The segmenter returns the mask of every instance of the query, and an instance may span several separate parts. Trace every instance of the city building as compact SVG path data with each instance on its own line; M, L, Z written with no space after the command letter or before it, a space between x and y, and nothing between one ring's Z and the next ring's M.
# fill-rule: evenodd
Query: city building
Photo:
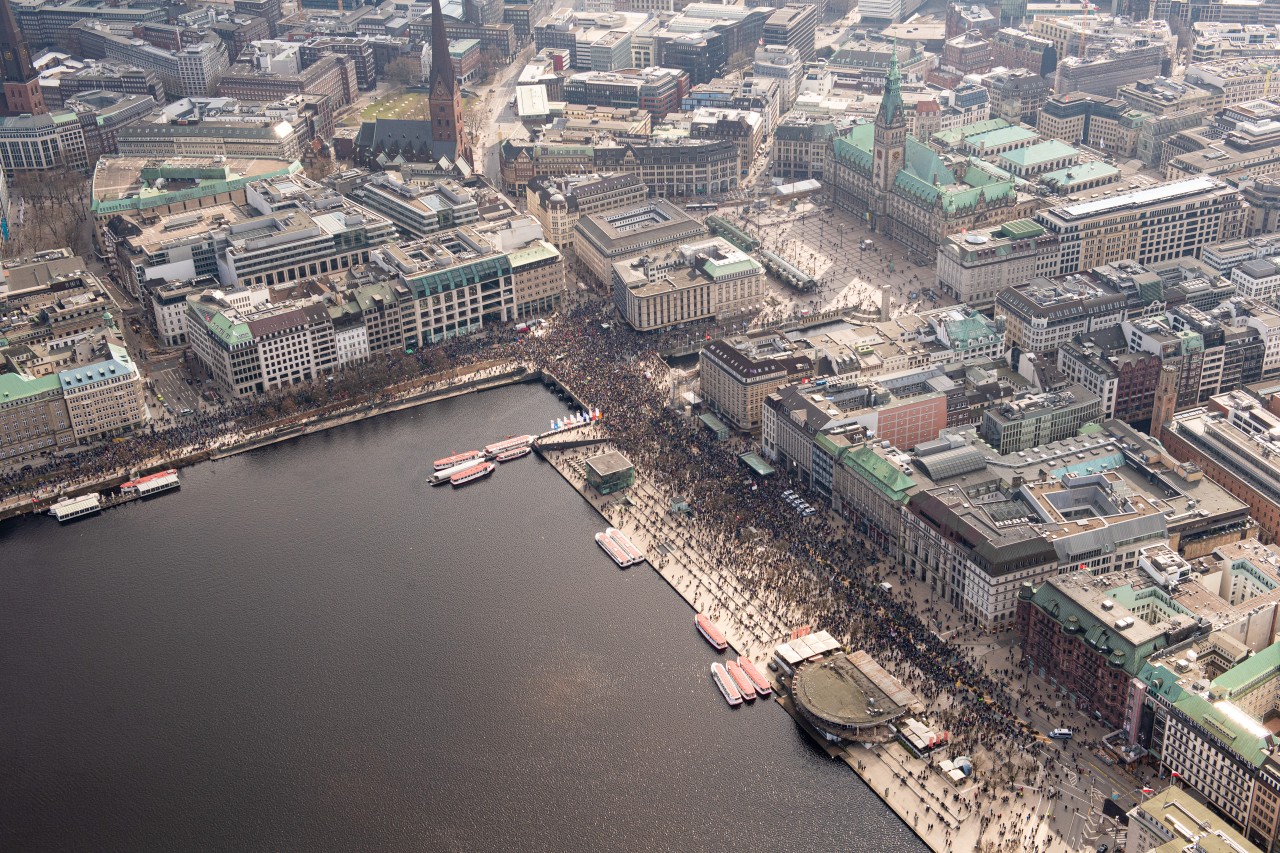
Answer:
M8 115L38 114L46 111L38 76L33 64L31 54L23 31L19 29L9 0L0 0L0 71L3 75L4 110Z
M1098 332L1085 335L1059 345L1057 365L1059 371L1071 382L1079 384L1101 399L1103 419L1117 419L1134 424L1145 424L1151 419L1162 360L1160 355L1148 352L1130 352L1122 327L1110 326Z
M1025 219L970 230L946 236L939 245L936 261L936 283L941 292L968 306L985 309L994 306L997 295L1009 288L1052 273L1056 266L1058 240L1034 221Z
M658 67L647 67L642 69L630 68L613 71L593 71L575 74L563 79L563 98L567 103L641 109L656 117L679 111L682 100L690 88L690 76L681 69Z
M564 295L563 257L540 236L536 222L527 218L514 229L509 228L486 239L474 226L463 226L408 243L384 245L371 250L365 270L383 281L360 297L372 352L405 347L414 348L547 312ZM545 288L539 292L531 289L534 283Z
M729 140L676 139L669 142L653 141L646 144L602 139L594 142L551 140L536 143L507 140L501 143L499 154L504 191L517 194L523 193L529 181L536 176L564 176L577 174L614 172L637 175L648 188L650 195L659 198L688 197L727 192L737 188L740 181L738 146Z
M948 435L917 448L899 467L917 488L907 501L896 554L901 568L930 586L932 593L988 628L1014 625L1024 582L1036 585L1065 572L1078 570L1094 576L1139 565L1143 548L1168 545L1188 559L1206 554L1220 545L1238 541L1249 530L1247 508L1190 467L1177 465L1153 440L1117 421L1110 421L1073 438L1004 456L994 456L991 447L964 435Z
M1127 297L1108 285L1101 277L1091 272L1055 278L1035 278L1026 284L1005 289L997 296L995 312L1006 318L1007 327L1006 344L1024 353L1053 354L1060 345L1082 335L1119 325L1127 316Z
M154 113L120 129L116 134L116 147L119 154L135 157L224 157L244 159L270 158L291 161L301 159L306 143L311 139L311 128L305 115L286 104L254 105L214 98L210 99L186 99L167 105Z
M1198 257L1203 246L1242 237L1247 214L1238 190L1216 179L1202 176L1114 194L1094 200L1073 202L1040 210L1035 216L1036 222L1058 240L1058 275L1131 259L1144 266L1180 257Z
M753 333L712 341L699 351L700 394L704 402L732 428L741 431L759 430L763 402L766 396L781 386L813 377L813 361L801 348L784 337L773 333Z
M763 296L764 268L755 260L722 238L715 237L700 242L679 244L674 250L660 257L646 256L633 260L614 261L611 271L615 305L623 319L637 331L654 331L710 318L721 319L743 314L758 306Z
M574 245L579 261L599 282L613 286L613 264L646 256L655 260L664 252L671 258L670 251L679 244L693 242L706 234L706 227L666 200L656 199L639 205L581 217L575 227Z
M866 217L874 230L904 244L914 257L925 259L935 257L939 243L948 235L1015 215L1019 202L1013 177L974 161L952 167L932 149L907 134L896 53L891 60L885 91L874 124L857 125L844 135L834 138L829 180L835 205Z
M537 22L532 32L535 49L539 51L549 48L562 48L569 52L571 68L586 71L613 71L632 68L632 33L646 21L647 15L636 12L611 12L591 13L563 7Z
M71 63L63 63L50 68L43 68L40 73L40 86L43 100L48 108L53 109L64 105L64 101L74 95L86 92L103 91L125 94L151 96L157 104L167 101L163 84L154 72L118 62L89 60L78 61Z
M1102 406L1100 398L1080 385L1073 385L1061 391L1026 394L1014 400L986 410L979 428L979 435L1001 454L1015 453L1075 436L1085 424L1101 420Z
M888 441L894 447L909 448L936 438L947 423L947 394L927 379L919 382L919 371L904 372L909 375L884 374L865 379L856 377L828 380L820 395L808 384L788 384L766 396L761 413L761 451L770 461L796 473L807 481L826 480L828 490L835 472L822 469L822 456L814 451L817 434L875 437L876 441Z
M635 174L607 174L558 177L536 177L529 181L525 192L526 209L541 225L546 239L560 250L573 245L576 225L581 217L642 204L647 196L647 187Z
M814 115L791 113L781 120L773 132L770 165L772 176L792 180L822 179L826 168L828 153L832 147L832 140L844 132L854 121L850 119L838 119L829 115Z
M1259 649L1235 632L1222 631L1152 658L1133 686L1128 732L1163 774L1178 779L1178 786L1196 794L1210 807L1212 817L1185 830L1201 833L1196 845L1204 850L1222 839L1224 829L1212 830L1223 822L1262 849L1272 850L1280 830L1280 771L1275 754L1274 738L1265 723L1275 715L1276 676L1280 671L1280 648L1273 644ZM1275 589L1275 552L1259 549L1244 553L1218 571L1241 580L1247 595ZM1131 831L1139 841L1149 833L1158 838L1150 821L1141 821ZM1181 831L1174 842L1185 848ZM1274 617L1271 607L1262 615ZM1224 844L1227 849L1246 849Z
M146 211L115 215L100 232L107 251L115 255L115 265L123 284L136 295L142 295L148 282L193 279L203 275L216 275L224 287L285 284L343 272L368 262L371 248L395 239L395 227L390 221L295 173L286 177L266 179L245 185L245 204L228 203L164 217L154 217Z
M1236 390L1211 398L1209 406L1177 412L1158 436L1174 458L1196 465L1211 479L1247 505L1260 530L1259 535L1266 541L1274 541L1280 534L1280 456L1272 442L1280 433L1280 418L1243 391Z
M1128 831L1125 853L1175 853L1190 844L1212 853L1263 853L1262 849L1253 844L1188 792L1174 785L1170 785L1159 792L1149 795L1128 812Z
M71 25L72 34L79 44L80 54L88 58L123 62L154 73L170 97L206 97L214 94L219 80L231 63L223 40L211 35L193 44L184 44L180 49L167 49L116 33L106 25L88 19Z
M1204 247L1200 260L1219 275L1229 276L1237 266L1247 261L1272 257L1280 254L1280 235L1263 234L1211 244Z
M335 370L337 360L333 324L322 300L314 299L267 304L246 310L236 309L214 291L188 297L188 334L191 351L226 395L240 397L278 390L319 379Z
M789 3L771 14L763 23L763 47L776 46L795 49L803 62L811 60L814 55L816 30L819 19L818 9L815 5L795 3Z
M805 61L796 49L778 45L764 45L756 48L752 68L752 74L754 78L776 80L779 84L779 113L783 114L794 105L805 70Z
M384 216L394 224L405 239L417 239L438 231L479 221L479 210L475 195L469 190L451 180L441 180L426 184L406 182L394 173L384 172L370 174L360 169L330 176L329 183L362 207Z

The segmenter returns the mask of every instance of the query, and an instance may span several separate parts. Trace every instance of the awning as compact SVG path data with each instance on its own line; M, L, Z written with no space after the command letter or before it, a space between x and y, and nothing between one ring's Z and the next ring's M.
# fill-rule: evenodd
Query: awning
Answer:
M771 466L756 452L747 452L739 456L739 459L751 469L756 474L762 477L766 477L775 474L775 469Z

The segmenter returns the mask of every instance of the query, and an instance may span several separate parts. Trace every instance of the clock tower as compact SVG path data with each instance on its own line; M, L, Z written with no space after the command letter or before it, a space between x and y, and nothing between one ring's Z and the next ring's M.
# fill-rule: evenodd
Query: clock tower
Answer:
M896 48L895 43L891 48L892 52L882 101L874 123L873 162L872 168L873 190L877 195L890 193L897 173L905 166L906 120L901 94Z

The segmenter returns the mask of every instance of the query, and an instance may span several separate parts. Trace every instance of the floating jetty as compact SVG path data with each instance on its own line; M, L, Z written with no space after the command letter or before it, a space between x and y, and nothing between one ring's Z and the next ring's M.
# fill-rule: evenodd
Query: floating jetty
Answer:
M643 561L645 557L625 534L613 527L609 527L605 531L595 534L595 540L620 568L625 568Z

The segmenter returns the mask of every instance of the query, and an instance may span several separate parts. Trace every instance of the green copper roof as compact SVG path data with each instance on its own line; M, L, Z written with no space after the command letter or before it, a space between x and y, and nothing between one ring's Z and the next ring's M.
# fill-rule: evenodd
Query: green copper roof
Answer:
M956 145L969 136L1009 127L1009 122L1003 119L995 118L940 132L933 134L933 140L947 147Z
M55 374L38 377L31 377L23 374L13 373L2 373L0 377L0 405L14 402L57 390L61 387L59 377Z
M841 463L858 475L896 503L905 503L911 489L917 485L914 479L874 452L870 447L864 445L841 458Z
M980 149L1015 143L1038 138L1038 134L1034 131L1027 128L1016 126L1011 126L981 133L965 136L965 140L971 145Z
M886 79L885 89L876 120L886 126L905 119L904 111L900 88L901 79L898 65L896 45L891 45L890 63Z
M1254 687L1257 683L1272 677L1277 677L1276 671L1280 666L1280 644L1274 644L1248 658L1236 666L1220 675L1213 683L1214 687L1219 688L1225 699Z
M1007 152L1001 155L1004 159L1021 166L1030 166L1066 157L1078 156L1079 152L1071 146L1058 140L1047 140Z

